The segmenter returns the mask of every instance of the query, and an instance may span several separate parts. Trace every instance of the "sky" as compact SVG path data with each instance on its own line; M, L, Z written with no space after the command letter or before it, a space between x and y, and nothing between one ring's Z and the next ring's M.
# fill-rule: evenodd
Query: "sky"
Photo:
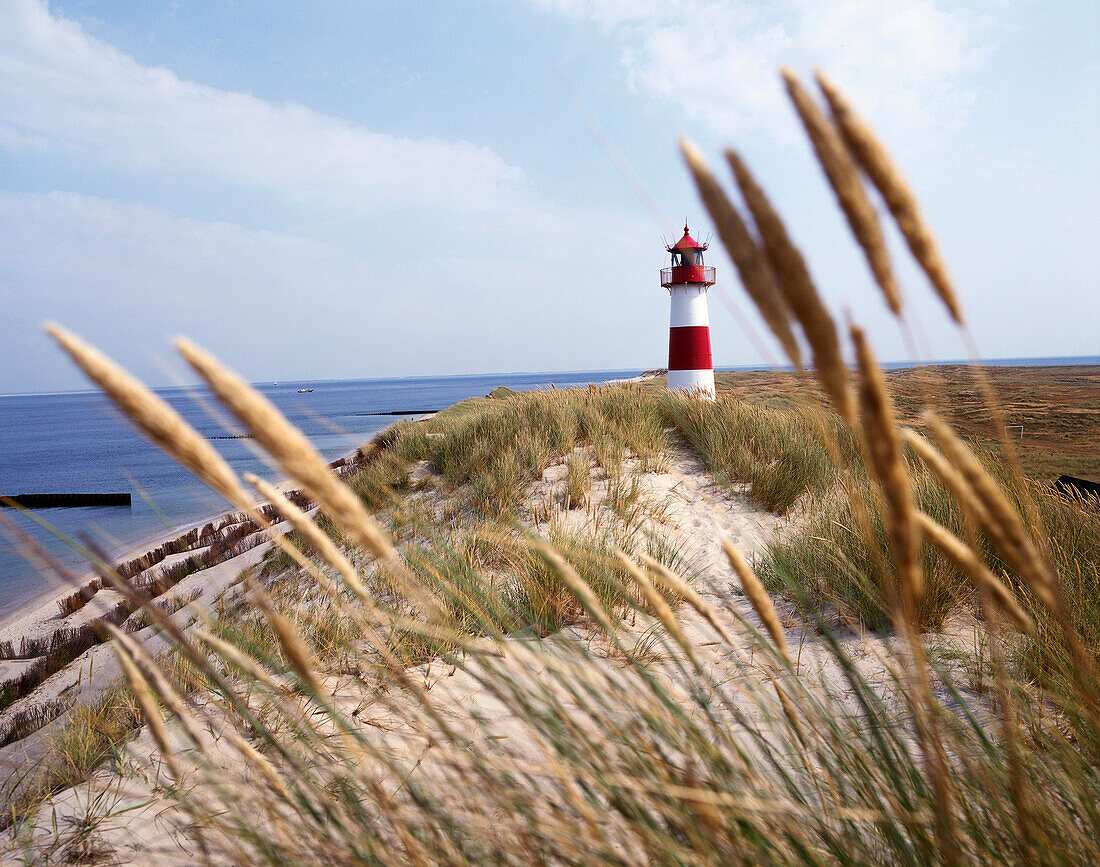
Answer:
M713 233L678 154L677 137L689 136L721 173L721 150L732 146L742 154L776 202L831 309L866 325L881 359L904 360L911 354L874 287L783 92L777 70L785 64L806 78L818 67L839 83L888 145L938 236L981 354L987 358L1100 354L1100 6L1090 0L773 0L765 3L706 0L359 0L124 3L93 0L0 0L0 394L66 390L85 384L40 327L51 319L83 335L154 386L185 377L171 340L186 334L255 381L661 367L667 358L668 296L657 275L686 218L698 239ZM715 365L772 363L777 357L718 243L708 253L720 282L710 301ZM893 231L889 236L923 359L963 357L966 351Z

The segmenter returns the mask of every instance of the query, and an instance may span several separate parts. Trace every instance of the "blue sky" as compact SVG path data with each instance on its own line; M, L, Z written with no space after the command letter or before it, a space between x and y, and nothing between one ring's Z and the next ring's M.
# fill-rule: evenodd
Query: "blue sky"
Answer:
M697 0L542 0L170 3L0 1L0 393L79 388L81 380L41 334L41 322L54 319L88 337L154 384L172 383L181 373L169 347L175 334L192 336L256 380L661 366L667 349L667 295L658 284L663 241L686 217L703 237L710 229L677 155L676 136L689 135L715 163L727 144L740 149L779 204L829 304L869 326L883 359L907 356L782 95L776 70L784 63L805 74L818 65L840 82L891 147L936 231L986 357L1089 354L1100 352L1100 170L1100 14L1095 3L915 0L778 0L762 3ZM959 358L961 344L892 237L925 358ZM716 364L751 364L766 360L716 297L710 301ZM646 210L587 127L569 92L578 94L652 194L665 220ZM731 268L715 249L720 280L747 313Z

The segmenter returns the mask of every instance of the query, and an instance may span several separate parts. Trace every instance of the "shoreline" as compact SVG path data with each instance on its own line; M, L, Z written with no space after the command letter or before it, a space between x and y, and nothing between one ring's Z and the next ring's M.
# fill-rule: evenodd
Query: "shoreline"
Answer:
M32 596L11 611L0 614L0 640L11 637L6 634L14 623L25 618L50 604L54 604L75 592L77 588L48 568L39 569L40 574L46 574L54 585ZM145 536L131 546L111 556L110 562L114 565L146 554L160 546L228 513L222 512L192 523L179 525L154 535ZM82 585L95 577L94 570L86 569L78 573ZM28 560L28 567L32 567Z
M71 571L79 576L79 584L73 585L48 567L39 568L39 573L45 575L52 585L37 592L8 612L0 613L0 641L17 641L26 635L33 634L33 626L47 619L46 614L62 600L96 578L95 570L78 566ZM207 514L198 519L150 534L111 555L110 562L113 568L142 557L169 543L211 523L216 523L239 511L232 507ZM371 440L347 451L329 463L334 470L359 462L354 460L386 427L374 433ZM647 370L634 377L626 379L603 380L603 385L622 384L647 380L663 374L664 370ZM288 479L282 478L273 484L284 493L290 488ZM430 418L441 410L423 410L420 420ZM254 504L263 506L265 500L257 498ZM28 568L36 568L28 560Z
M49 609L96 577L95 571L89 567L78 572L79 566L72 570L80 579L79 585L73 585L47 566L37 569L52 585L33 595L10 611L0 614L0 640L17 640L27 633L27 626L41 619L44 609ZM142 557L165 545L209 524L218 522L240 511L231 507L207 514L201 518L147 535L111 555L110 562L113 567ZM353 458L364 448L366 443L349 451L328 463L334 470L354 464ZM290 486L288 479L282 478L272 484L285 494ZM254 501L254 505L264 505L267 501L257 497ZM28 568L36 568L28 559Z
M88 644L81 636L97 621L113 623L151 650L165 645L156 628L147 624L127 629L133 612L122 607L126 603L116 590L97 581L95 570L73 568L70 574L80 576L75 583L66 580L47 566L39 569L54 584L0 618L0 640L9 646L0 661L0 681L18 691L0 711L0 775L41 757L45 737L68 719L73 707L106 689L120 677L122 671L103 637ZM272 539L289 531L289 524L274 512L270 502L256 493L251 504L272 523L268 530L259 529L239 508L220 509L166 531L148 535L110 558L111 567L129 584L151 578L149 593L164 609L163 599L168 600L168 615L185 629L191 623L193 604L211 605L238 582L242 570L260 563L273 544ZM368 462L380 451L379 439L389 425L327 463L331 472L339 478ZM285 476L272 484L312 517L318 508ZM53 639L59 635L76 648L75 656L54 669L49 661L53 651ZM20 717L44 708L49 717L27 733L10 738ZM90 585L94 588L81 606L67 613L57 604ZM189 570L184 564L197 557L202 566ZM55 706L64 697L67 706L57 714ZM234 536L235 529L247 526L243 536ZM183 565L182 577L169 577ZM32 642L34 650L23 650L26 641ZM47 659L41 674L35 666ZM421 418L431 418L435 413L425 412ZM23 678L33 678L26 687Z
M35 592L11 610L0 614L0 640L10 639L19 621L29 620L43 609L72 594L77 588L49 569L38 569L51 584ZM230 508L206 513L193 521L152 532L112 554L110 562L116 565L138 557L197 528L224 518L236 510ZM1073 367L1100 368L1100 365L1089 363L1091 356L1076 356L1057 359L1018 359L1009 361L1058 361L1062 364L1029 365L1017 363L1002 365L1006 369L1024 370L1031 365L1048 371L1062 366ZM627 384L647 381L665 374L665 369L648 369L630 378L603 380L604 385ZM940 368L951 364L943 361L903 368L886 368L890 372ZM72 571L80 575L81 586L94 578L94 572L77 564ZM333 467L357 454L365 444L345 452L330 463ZM991 359L983 362L983 366L997 367L1004 359ZM424 409L422 419L430 418L435 413ZM281 479L274 484L283 490L287 480ZM716 370L718 374L742 372ZM35 569L34 565L28 561L28 569ZM770 373L783 372L771 368ZM383 428L372 435L377 436Z

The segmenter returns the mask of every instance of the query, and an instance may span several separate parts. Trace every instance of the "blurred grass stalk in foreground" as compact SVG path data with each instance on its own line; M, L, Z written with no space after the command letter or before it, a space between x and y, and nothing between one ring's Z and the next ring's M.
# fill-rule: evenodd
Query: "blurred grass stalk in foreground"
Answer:
M280 539L279 567L245 579L250 602L210 613L187 635L152 604L145 608L190 668L169 678L134 642L114 644L141 712L169 759L159 776L210 851L230 860L280 862L772 862L1094 861L1097 857L1100 747L1095 670L1100 634L1097 517L1086 505L1056 498L1024 478L1007 441L991 465L929 415L934 444L900 428L868 338L851 328L860 364L854 380L841 358L842 339L782 221L741 157L727 154L745 210L733 204L694 147L683 151L708 210L764 320L798 368L800 333L831 406L769 409L720 400L713 405L621 387L515 396L420 424L400 424L348 487L331 480L318 456L263 398L203 351L182 343L184 356L291 479L319 503L318 535L281 504L298 530ZM584 442L611 482L620 479L625 451L658 466L671 445L667 425L726 483L747 483L754 502L793 518L754 570L733 551L730 558L765 629L743 615L728 587L682 580L675 545L632 536L636 499L623 487L615 533L584 539L522 529L523 490L547 464ZM889 307L907 330L907 313L870 196L880 196L933 289L962 328L962 308L914 198L878 141L836 88L819 76L825 108L786 72L787 86L820 163ZM152 394L71 334L53 331L67 351L152 439L242 509L252 508L243 482ZM991 651L978 690L936 660L920 636L965 602L978 607ZM424 459L460 502L442 527L413 503L410 468ZM830 604L852 623L893 633L877 671L852 654L852 639L825 610ZM821 664L803 667L764 588L792 599ZM499 717L429 686L433 659L470 677ZM585 499L587 461L575 456L568 470L572 499ZM202 733L201 719L228 736L217 741Z

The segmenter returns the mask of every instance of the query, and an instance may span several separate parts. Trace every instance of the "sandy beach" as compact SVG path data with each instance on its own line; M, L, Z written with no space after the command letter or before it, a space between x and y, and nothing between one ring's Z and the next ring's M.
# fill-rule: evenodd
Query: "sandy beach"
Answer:
M108 643L98 641L0 710L0 739L23 716L45 709L49 720L28 735L0 747L0 777L17 771L42 754L43 744L53 730L64 723L69 710L79 702L86 703L116 682L122 673ZM97 589L81 608L65 615L60 604L79 587L97 586L94 569L69 580L54 574L55 585L0 621L0 648L7 648L0 662L0 686L13 683L31 670L58 636L86 629L99 618L111 618L125 601L121 594L108 587ZM270 532L252 531L235 543L242 553L228 552L182 578L158 594L155 589L148 590L181 628L191 625L197 613L233 591L243 571L260 562L272 544L271 538L286 532L285 522L274 520ZM253 526L237 511L223 511L146 539L128 548L112 560L117 569L132 571L151 560L148 565L128 578L139 587L145 579L165 575L193 558L208 558L212 544L198 544L200 531L218 528L211 540L225 539L239 527ZM155 629L132 621L136 613L123 626L155 655L167 648ZM360 449L351 450L330 464L338 474L354 464ZM274 485L286 495L297 495L292 483L283 478ZM185 549L165 554L165 546L191 539ZM261 512L268 503L258 496L253 503Z
M560 531L583 536L592 532L612 514L615 489L626 481L637 490L643 530L665 532L694 570L704 598L723 608L739 583L721 547L727 539L750 561L789 523L749 502L747 490L732 490L717 484L700 459L682 446L671 449L663 466L646 468L637 458L627 457L618 481L606 476L595 463L590 447L578 447L547 468L525 491L524 512L532 523L541 515ZM183 831L184 817L157 792L159 781L128 774L125 790L118 790L114 814L99 825L98 838L124 863L137 862L154 853L162 864L189 864L199 855ZM457 673L429 663L411 671L431 688L439 713L454 726L469 726L471 713L489 738L501 739L516 759L535 760L538 749L505 706L486 689L474 670ZM789 607L781 608L789 645L799 648L799 671L825 693L847 694L846 676L831 658L826 646ZM409 728L399 709L372 711L367 731L381 750L401 761L423 761L422 773L430 776L439 770L432 758L416 760L431 741L431 734ZM84 691L98 689L119 675L108 646L102 644L78 663L76 669L46 685L50 695L59 694L86 675ZM686 636L707 650L703 662L718 682L739 676L737 666L716 647L714 628L687 610L680 614ZM849 634L844 644L868 677L888 682L889 640L872 634ZM181 582L179 592L203 587L206 600L230 586L236 573L260 560L266 545ZM51 797L49 814L54 819L75 816L92 793L109 791L117 779L113 772L98 772L90 781ZM590 488L584 509L562 509L570 459L590 461ZM241 755L226 747L215 722L209 724L208 752L233 773L242 770ZM763 628L749 601L740 595L734 611L723 611L721 625L724 630L740 633L742 620ZM962 617L935 640L952 648L966 648L976 639L972 620ZM341 708L369 706L372 699L334 677L325 682ZM0 766L14 767L33 759L41 749L33 737L0 751ZM127 762L135 768L154 758L158 747L145 731L132 742ZM446 512L450 501L428 485L422 493L411 495L424 506ZM675 688L679 663L672 659L654 665L653 674ZM587 627L570 627L567 631L575 640L602 647L598 631ZM611 676L623 676L611 648L594 651ZM642 624L626 630L620 640L642 647L647 632ZM763 656L752 669L762 683L775 675ZM420 462L411 475L422 483L433 476L427 462ZM140 636L151 652L164 649L160 639L148 632ZM503 655L521 654L523 641L507 639ZM50 840L50 828L43 824L35 833L35 839ZM173 615L186 626L187 611ZM858 713L860 707L850 695L851 712ZM518 676L532 676L517 663ZM198 706L208 708L208 703L199 697Z
M18 638L25 634L32 634L34 624L49 620L49 612L56 613L58 601L73 593L76 587L49 569L42 569L41 574L47 575L52 585L29 599L18 608L0 615L0 641ZM217 512L197 521L172 527L159 533L151 534L112 556L112 562L117 563L136 558L192 530L225 516L229 512ZM79 572L80 585L96 577L93 570ZM28 562L27 569L35 568L32 563Z

